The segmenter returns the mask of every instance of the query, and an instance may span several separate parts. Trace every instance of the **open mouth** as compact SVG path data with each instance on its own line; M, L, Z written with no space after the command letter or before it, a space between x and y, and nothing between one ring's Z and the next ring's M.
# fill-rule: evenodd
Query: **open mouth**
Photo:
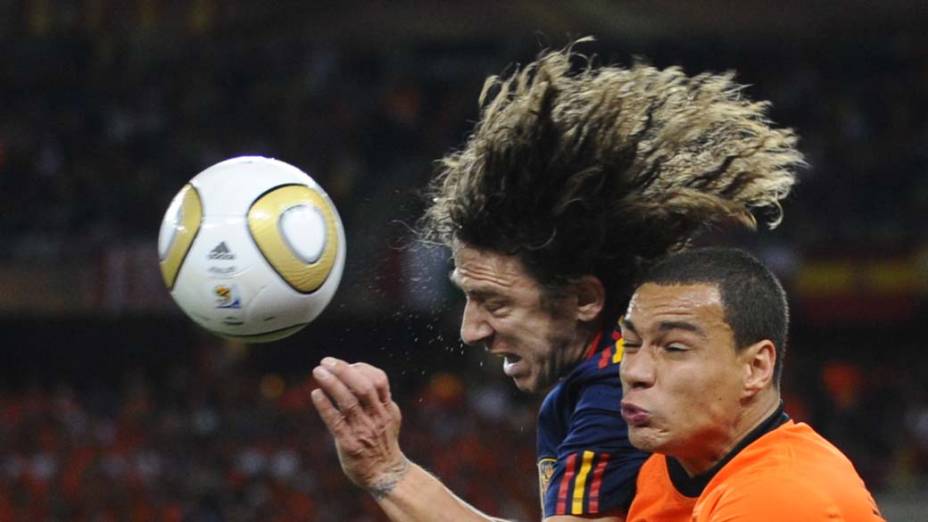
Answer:
M510 377L514 377L522 369L521 367L522 357L512 354L501 354L503 358L503 373Z

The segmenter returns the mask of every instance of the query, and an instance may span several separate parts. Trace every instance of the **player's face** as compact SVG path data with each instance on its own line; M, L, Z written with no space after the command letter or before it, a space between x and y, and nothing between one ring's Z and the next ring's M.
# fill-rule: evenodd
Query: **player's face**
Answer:
M503 358L503 372L512 378L519 389L530 392L541 391L553 383L564 368L576 362L583 350L583 340L577 331L576 300L568 296L552 302L543 302L543 289L536 279L529 274L518 258L475 248L459 243L454 248L455 268L450 278L466 295L466 303L461 326L461 339L469 345L483 345L491 353Z
M703 453L708 448L724 448L734 434L739 414L744 367L735 348L733 333L725 318L721 297L715 284L665 285L649 283L639 287L630 301L622 326L625 351L620 370L623 389L622 414L629 426L630 442L640 449L671 455L679 459L712 459Z

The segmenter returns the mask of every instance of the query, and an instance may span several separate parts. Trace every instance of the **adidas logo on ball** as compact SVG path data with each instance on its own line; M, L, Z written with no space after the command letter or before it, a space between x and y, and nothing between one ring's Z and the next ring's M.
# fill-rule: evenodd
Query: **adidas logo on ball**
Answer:
M226 243L223 241L211 250L208 256L208 260L234 260L235 256L227 246Z

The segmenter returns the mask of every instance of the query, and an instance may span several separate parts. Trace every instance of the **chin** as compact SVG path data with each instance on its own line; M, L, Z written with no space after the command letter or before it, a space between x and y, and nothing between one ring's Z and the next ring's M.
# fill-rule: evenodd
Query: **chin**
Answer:
M547 388L539 380L530 376L517 379L513 379L514 385L522 392L534 394L544 391Z
M664 446L653 431L646 427L642 428L634 428L629 425L629 430L628 435L630 443L636 448L643 451L655 453L655 452L660 453L660 449Z

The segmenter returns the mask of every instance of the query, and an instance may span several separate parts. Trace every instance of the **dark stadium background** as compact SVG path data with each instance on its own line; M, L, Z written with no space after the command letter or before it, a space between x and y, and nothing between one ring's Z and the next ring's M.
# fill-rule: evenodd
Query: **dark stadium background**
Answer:
M482 78L577 36L595 35L599 41L580 47L602 62L630 63L635 55L661 66L680 64L689 72L736 70L751 97L773 100L773 119L798 131L811 166L787 205L782 227L754 235L712 234L706 241L745 245L781 274L791 294L794 320L784 386L788 412L826 434L849 455L881 502L888 520L919 520L928 510L928 371L924 330L928 315L928 37L928 5L918 1L644 2L259 2L207 0L0 0L0 384L0 520L280 520L358 521L382 519L373 504L342 477L328 437L308 403L309 371L325 353L386 367L405 415L403 447L462 496L494 514L528 520L538 517L533 454L536 399L518 396L493 360L460 345L456 330L461 301L447 285L447 254L417 245L408 233L421 206L417 192L432 173L434 159L461 143L475 118ZM259 347L224 342L195 328L175 307L160 282L155 245L161 215L175 192L194 174L220 159L243 154L274 156L306 169L326 188L341 212L349 239L347 268L339 293L321 319L290 339Z

